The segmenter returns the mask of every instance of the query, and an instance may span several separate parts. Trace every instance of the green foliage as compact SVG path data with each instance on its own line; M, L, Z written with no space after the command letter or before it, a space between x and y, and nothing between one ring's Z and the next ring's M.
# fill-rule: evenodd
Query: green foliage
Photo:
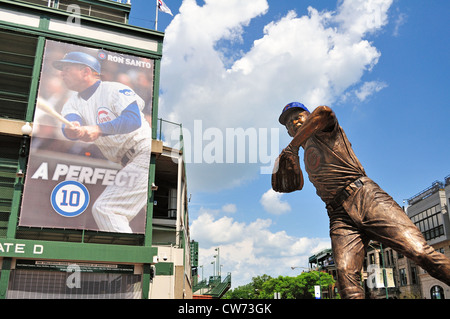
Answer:
M263 284L267 281L273 278L267 275L252 277L252 282L246 285L238 287L232 290L230 290L224 295L223 299L260 299L260 294L263 288Z
M322 290L326 290L330 286L336 283L330 274L323 272L312 271L310 272L304 272L295 277L284 276L280 276L277 278L273 278L267 275L260 276L252 278L252 282L246 285L238 287L227 292L223 299L274 299L274 293L280 293L282 299L309 299L314 298L314 285L320 285Z

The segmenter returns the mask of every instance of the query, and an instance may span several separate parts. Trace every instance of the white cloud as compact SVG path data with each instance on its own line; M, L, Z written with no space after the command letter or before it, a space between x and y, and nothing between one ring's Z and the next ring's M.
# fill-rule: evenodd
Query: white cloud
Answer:
M226 213L235 213L237 210L237 208L235 204L227 204L223 206L222 207L222 211Z
M287 12L279 21L274 21L264 26L264 36L254 40L253 45L248 51L238 54L239 59L235 61L224 60L219 41L225 39L240 42L246 27L252 19L267 12L268 4L266 0L241 1L235 0L224 1L208 0L200 7L195 0L184 0L177 15L166 29L161 74L160 115L165 119L182 123L183 127L193 132L193 122L199 119L203 120L204 128L213 127L225 133L225 128L280 128L277 120L280 111L286 103L296 100L303 101L312 111L317 105L326 104L331 106L343 96L349 88L358 84L364 74L377 64L381 53L363 36L381 29L387 22L387 12L393 0L348 0L341 2L337 11L318 11L312 7L308 7L308 15L298 17L294 11ZM188 170L191 190L214 190L239 185L259 174L259 165L207 164L191 164ZM288 138L281 134L282 139Z
M403 13L399 13L397 18L396 19L394 23L394 29L393 34L394 36L398 36L399 34L399 30L402 25L406 23L408 17L407 15Z
M263 206L264 210L271 214L273 214L277 215L285 213L291 210L291 208L288 202L284 201L281 200L282 194L282 193L275 192L273 189L269 189L268 191L263 194L260 200L261 205Z
M341 23L343 31L350 35L360 37L367 33L372 33L377 31L388 22L387 12L394 0L344 0L338 10L338 14L335 20Z
M200 214L198 218L191 223L190 230L191 237L192 239L207 245L214 244L226 244L232 242L239 241L242 237L245 224L234 221L233 218L224 216L219 219L215 220L213 215L205 210L204 213Z
M232 218L226 217L216 218L205 210L195 219L190 227L191 239L199 242L200 246L199 253L199 265L203 265L203 269L205 277L212 275L214 257L216 253L215 248L220 247L220 263L222 267L223 274L232 272L232 286L236 287L251 282L252 277L267 274L275 277L281 275L295 275L289 267L294 266L308 267L308 257L323 249L330 247L330 240L326 238L311 238L290 236L285 231L273 232L269 229L273 222L269 219L258 219L249 223L238 222Z
M384 88L387 87L387 84L383 82L373 81L369 82L366 82L362 85L360 89L355 92L356 97L361 101L367 100L366 99L366 98L375 93L380 91Z

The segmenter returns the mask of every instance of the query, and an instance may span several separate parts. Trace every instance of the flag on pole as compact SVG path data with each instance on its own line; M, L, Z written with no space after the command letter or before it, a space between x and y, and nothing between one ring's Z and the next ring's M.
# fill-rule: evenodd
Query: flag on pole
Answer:
M170 9L162 0L158 0L158 9L163 12L166 13L167 13L173 16L173 15Z

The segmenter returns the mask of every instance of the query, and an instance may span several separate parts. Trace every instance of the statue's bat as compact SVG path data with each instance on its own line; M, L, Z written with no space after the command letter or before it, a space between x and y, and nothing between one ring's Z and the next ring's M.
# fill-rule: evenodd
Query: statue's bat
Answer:
M66 125L73 126L73 124L56 111L54 109L50 104L41 98L38 98L37 101L37 107L49 114L49 115L66 124Z

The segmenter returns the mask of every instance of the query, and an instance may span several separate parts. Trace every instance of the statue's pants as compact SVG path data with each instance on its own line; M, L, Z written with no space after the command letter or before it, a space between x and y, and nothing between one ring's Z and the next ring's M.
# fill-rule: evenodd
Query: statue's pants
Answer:
M328 212L330 219L330 233L334 258L337 269L337 280L339 292L342 298L364 298L364 292L361 285L360 276L366 252L366 246L370 240L378 241L409 258L425 270L432 276L450 286L450 260L427 244L420 230L416 227L403 210L394 200L375 183L371 179L364 177L362 186L355 188L349 196L341 205L332 209L328 207Z

